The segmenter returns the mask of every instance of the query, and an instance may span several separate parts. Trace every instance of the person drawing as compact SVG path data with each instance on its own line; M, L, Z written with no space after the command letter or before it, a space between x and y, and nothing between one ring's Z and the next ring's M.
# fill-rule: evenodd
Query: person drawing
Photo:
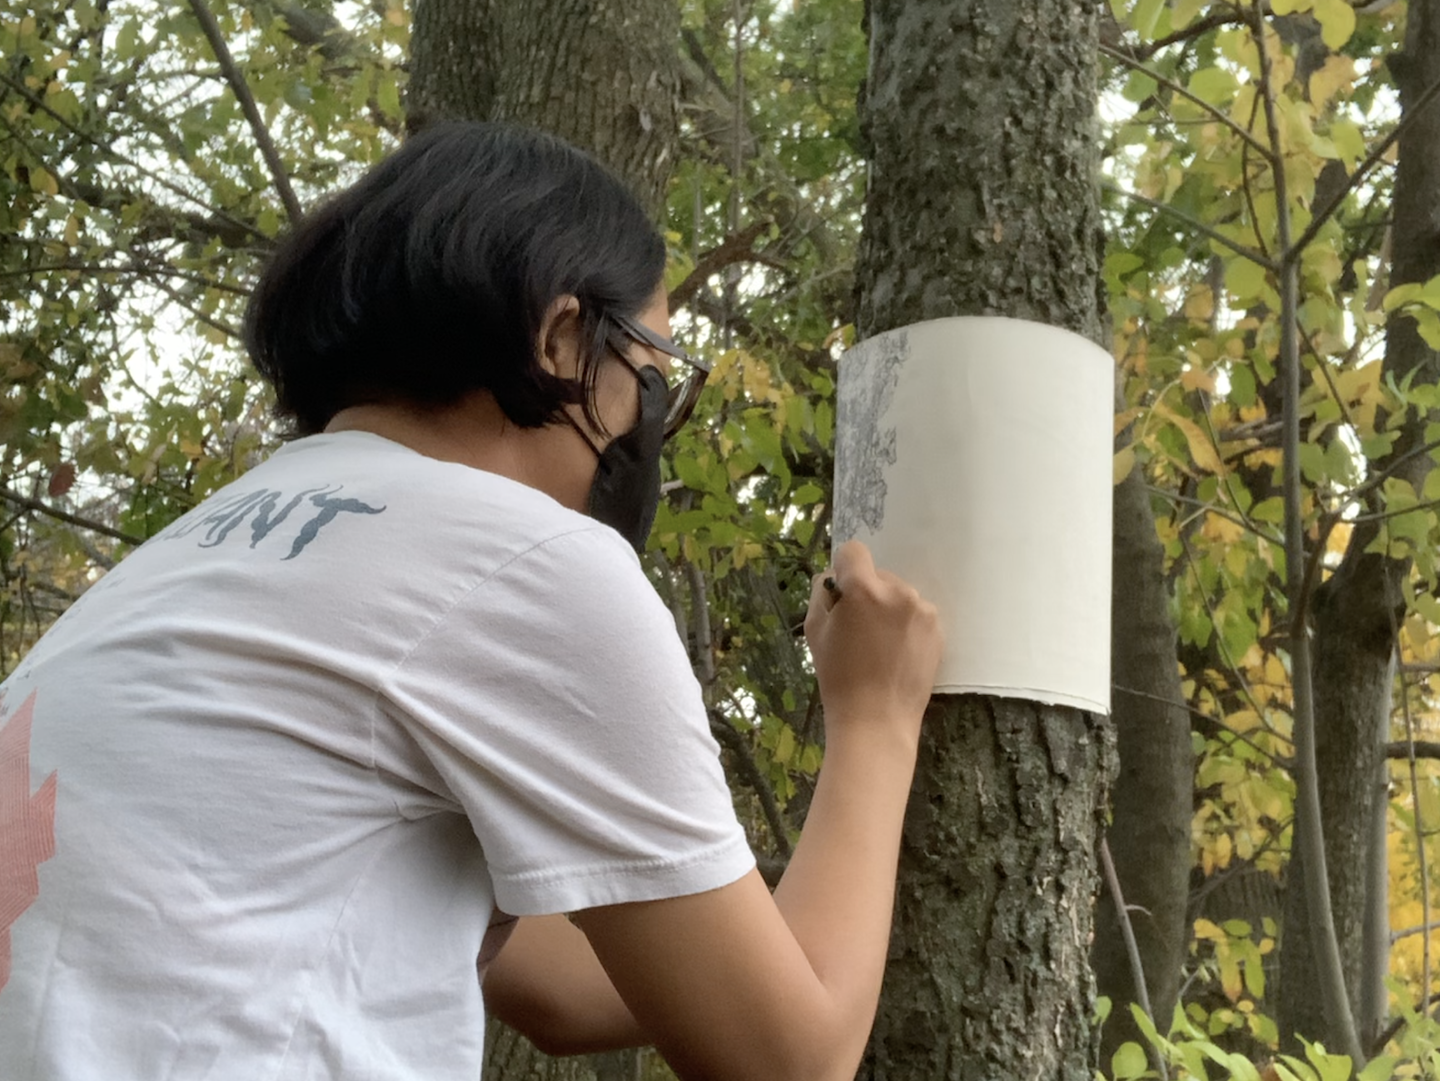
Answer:
M512 127L455 123L426 130L300 224L274 255L249 303L244 338L296 439L131 554L69 610L4 685L0 718L0 805L0 827L0 1076L10 1081L476 1079L487 1009L556 1054L654 1043L682 1078L795 1081L852 1077L874 1015L887 943L901 822L941 640L934 608L850 543L812 592L806 628L825 709L827 753L802 838L774 895L762 883L734 812L683 643L638 562L658 501L661 444L689 417L706 371L670 340L661 239L620 183L587 156L553 138Z

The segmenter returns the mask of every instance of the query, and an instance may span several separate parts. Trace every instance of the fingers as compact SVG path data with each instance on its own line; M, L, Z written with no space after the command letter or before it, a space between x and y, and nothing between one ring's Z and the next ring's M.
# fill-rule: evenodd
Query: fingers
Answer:
M832 573L841 592L845 591L847 579L857 578L861 580L872 578L877 574L872 556L867 546L860 541L850 540L841 545L834 555L832 565Z

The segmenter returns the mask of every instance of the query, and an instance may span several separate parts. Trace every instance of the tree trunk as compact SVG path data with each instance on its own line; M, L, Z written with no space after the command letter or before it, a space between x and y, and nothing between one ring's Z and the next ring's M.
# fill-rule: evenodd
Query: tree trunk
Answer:
M1194 763L1189 719L1183 700L1160 543L1143 475L1137 468L1115 489L1112 588L1112 718L1116 732L1120 771L1112 789L1108 841L1140 954L1150 1004L1162 1033L1167 1030L1177 999L1189 941L1187 902L1191 862L1190 825L1193 812ZM1102 1062L1124 1041L1141 1038L1128 1005L1139 1001L1113 897L1103 890L1095 914L1095 939L1091 953L1098 990L1112 1000L1112 1012L1103 1032Z
M417 0L413 22L407 125L412 131L443 117L515 122L545 129L594 154L623 178L658 222L663 216L666 187L675 160L677 140L679 8L671 0Z
M440 119L507 121L544 129L592 153L627 182L657 222L663 217L665 194L679 139L677 114L679 10L673 0L417 0L413 20L406 125L411 132ZM487 1028L485 1081L622 1081L638 1077L640 1058L637 1051L558 1060L544 1055L520 1035L493 1021Z
M1073 709L971 695L936 697L931 704L902 844L895 924L885 990L860 1076L876 1079L1092 1078L1094 989L1088 960L1100 811L1113 757L1112 731L1106 719ZM861 114L871 159L864 232L857 267L860 338L932 317L996 314L1058 325L1103 342L1099 279L1101 244L1092 125L1095 102L1097 7L1082 0L871 0L867 8L872 58Z
M1384 813L1384 743L1388 738L1397 625L1404 611L1400 584L1409 572L1408 562L1364 551L1378 535L1375 522L1356 526L1338 571L1318 589L1314 600L1316 747L1330 889L1349 996L1365 1041L1381 1022L1371 986L1384 957L1364 948L1367 909L1375 907L1367 886L1368 849L1375 835L1374 816ZM1391 285L1426 281L1440 272L1440 105L1412 116L1416 99L1440 79L1440 0L1410 0L1404 49L1389 61L1408 126L1400 137L1393 206L1393 256ZM1314 960L1299 861L1292 855L1282 947L1280 1021L1282 1038L1293 1040L1294 1033L1339 1047L1308 988L1314 986ZM1440 376L1440 357L1421 340L1413 320L1402 316L1389 319L1383 370L1398 382L1434 383ZM1383 470L1422 444L1427 416L1409 417L1389 456L1373 464ZM1423 453L1401 464L1395 473L1420 488L1431 459Z

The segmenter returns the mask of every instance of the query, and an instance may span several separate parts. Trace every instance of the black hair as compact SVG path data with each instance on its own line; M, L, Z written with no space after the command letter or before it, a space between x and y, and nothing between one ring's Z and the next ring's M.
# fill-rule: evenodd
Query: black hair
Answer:
M645 308L663 279L665 245L636 199L598 161L556 138L513 125L448 122L424 129L350 187L300 222L271 258L249 300L242 335L255 367L277 392L277 411L298 436L320 432L341 409L358 404L399 400L421 405L446 405L477 389L489 390L510 422L529 429L554 421L565 403L579 403L596 426L592 398L596 371L612 331L607 314L635 316ZM557 377L541 366L536 343L545 312L555 298L576 296L585 348L576 380Z

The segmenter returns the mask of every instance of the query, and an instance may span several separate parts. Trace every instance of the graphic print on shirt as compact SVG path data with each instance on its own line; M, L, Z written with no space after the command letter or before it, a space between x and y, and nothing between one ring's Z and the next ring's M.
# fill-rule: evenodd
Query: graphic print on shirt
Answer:
M203 539L198 542L200 547L214 547L224 542L235 529L250 519L250 547L254 548L286 520L301 503L307 502L317 509L300 527L293 539L290 552L283 559L294 559L317 537L322 529L341 514L377 515L387 510L385 506L373 507L357 499L336 497L344 485L307 488L287 499L280 490L263 489L239 494L220 502L192 519L184 519L157 535L165 541L187 536L204 529Z
M39 893L38 864L51 858L55 853L54 821L58 774L52 771L34 794L30 792L29 761L31 726L36 696L33 692L0 730L0 992L7 985L11 970L11 927L37 898Z

